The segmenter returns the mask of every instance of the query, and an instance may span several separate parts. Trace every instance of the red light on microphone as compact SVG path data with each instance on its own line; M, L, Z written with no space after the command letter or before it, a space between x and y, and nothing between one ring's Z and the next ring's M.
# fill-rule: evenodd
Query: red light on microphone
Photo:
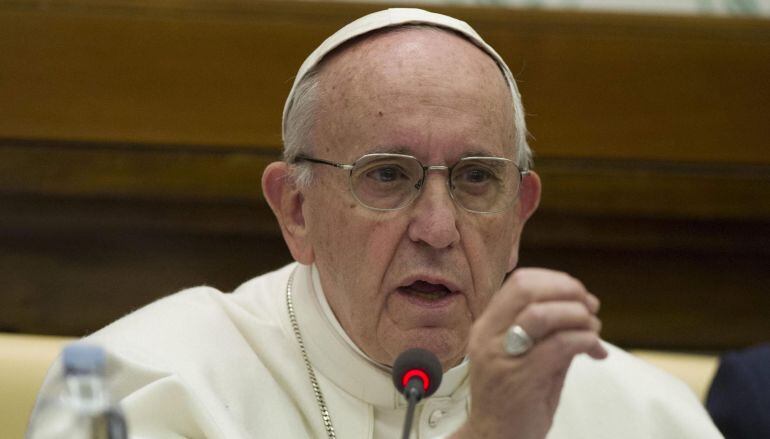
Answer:
M426 392L429 388L430 380L427 374L423 371L419 369L411 369L406 372L403 376L402 381L403 386L406 387L409 381L414 377L416 377L422 381L423 388Z

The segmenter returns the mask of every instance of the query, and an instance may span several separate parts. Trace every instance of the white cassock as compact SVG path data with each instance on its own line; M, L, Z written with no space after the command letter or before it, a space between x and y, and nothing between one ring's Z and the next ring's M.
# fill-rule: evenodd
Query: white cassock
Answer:
M159 300L111 324L85 339L107 348L111 389L127 413L131 438L327 438L319 408L288 313L286 297L287 281L295 268L292 297L301 335L325 401L337 439L400 438L405 411L404 399L394 388L388 371L371 361L353 345L329 310L314 267L293 264L251 280L229 295L208 287L193 288ZM698 438L722 437L695 396L683 383L608 344L609 358L598 362L583 355L573 360L549 438L624 438ZM419 404L415 416L413 438L448 437L468 417L469 400L468 361L448 371L435 395Z

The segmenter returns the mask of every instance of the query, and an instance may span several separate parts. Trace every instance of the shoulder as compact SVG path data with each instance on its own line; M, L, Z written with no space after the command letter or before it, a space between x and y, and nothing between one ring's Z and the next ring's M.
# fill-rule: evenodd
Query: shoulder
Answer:
M605 360L598 361L584 355L575 358L569 371L565 385L566 396L579 395L581 399L590 398L594 404L605 405L607 409L618 408L624 404L632 406L636 412L644 410L653 410L657 407L669 407L673 405L696 405L699 410L701 405L694 394L684 382L640 359L606 342L605 346L609 354Z
M570 384L581 387L587 386L599 391L633 393L635 398L644 395L652 398L664 391L669 399L672 394L696 400L695 396L685 383L671 375L611 344L605 343L609 356L604 360L598 361L591 359L585 355L577 357L574 361L568 377Z
M277 409L286 419L298 416L295 402L287 388L287 383L300 382L305 372L301 362L285 360L296 357L296 345L286 323L287 317L284 300L285 282L293 269L294 264L248 281L231 294L209 287L191 288L163 298L127 315L83 340L103 347L107 354L107 370L111 393L122 405L137 437L237 437L252 437L255 433L248 428L265 428ZM274 427L280 431L296 431L291 437L307 436L303 422ZM49 372L47 383L53 382L56 375ZM50 392L50 384L41 392ZM266 404L273 408L267 411Z
M770 419L767 415L770 403L770 344L765 344L739 351L730 352L722 356L721 361L708 393L707 404L708 409L716 423L728 437L770 437Z
M582 355L575 359L568 373L555 424L556 429L569 426L574 431L590 432L592 437L622 437L705 438L720 436L697 397L685 383L663 371L610 344L605 344L609 354L607 359L598 361ZM565 437L585 437L573 434Z
M277 336L281 335L281 293L279 289L282 277L287 277L293 264L279 270L259 276L245 283L232 293L225 293L209 286L200 286L184 290L158 300L131 313L89 336L86 340L103 346L114 355L163 368L169 363L176 363L179 358L191 359L215 354L226 355L250 344L248 338L256 333L262 336L272 333Z

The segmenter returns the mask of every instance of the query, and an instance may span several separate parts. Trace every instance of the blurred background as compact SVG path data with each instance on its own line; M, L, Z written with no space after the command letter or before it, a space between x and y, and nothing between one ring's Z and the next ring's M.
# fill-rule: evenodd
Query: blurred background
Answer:
M301 61L327 36L348 21L392 3L231 0L0 0L0 332L82 336L145 304L186 287L207 284L228 292L247 279L291 261L260 189L261 171L280 155L280 120L284 101ZM550 267L571 272L603 300L604 338L625 347L717 352L770 340L770 1L511 0L507 1L426 1L420 5L467 20L507 61L519 81L536 152L535 167L545 184L541 208L525 229L521 265Z

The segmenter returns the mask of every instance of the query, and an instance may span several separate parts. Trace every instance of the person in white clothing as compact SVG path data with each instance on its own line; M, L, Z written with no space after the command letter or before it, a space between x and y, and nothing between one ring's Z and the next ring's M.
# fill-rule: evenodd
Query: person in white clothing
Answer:
M540 203L541 181L533 169L521 99L509 68L469 25L452 18L415 9L392 9L362 17L331 36L302 64L284 110L284 158L266 167L262 182L265 195L296 263L248 282L229 295L204 287L173 295L137 311L88 338L108 349L115 391L121 399L133 437L303 437L390 438L400 436L406 403L390 382L390 368L399 353L416 346L435 353L445 374L437 394L418 405L412 437L499 438L706 438L721 437L697 399L683 384L600 340L599 302L578 279L549 269L517 268L521 229Z

